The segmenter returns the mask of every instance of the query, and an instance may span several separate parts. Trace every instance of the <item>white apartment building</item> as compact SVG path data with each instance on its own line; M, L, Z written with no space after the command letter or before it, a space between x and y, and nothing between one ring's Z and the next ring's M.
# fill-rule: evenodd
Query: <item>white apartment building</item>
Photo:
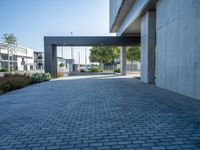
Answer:
M44 70L44 52L34 52L34 69L37 70Z
M27 48L16 45L10 45L2 43L0 43L0 69L8 69L20 71L28 71L33 70L34 64L34 54L32 49Z

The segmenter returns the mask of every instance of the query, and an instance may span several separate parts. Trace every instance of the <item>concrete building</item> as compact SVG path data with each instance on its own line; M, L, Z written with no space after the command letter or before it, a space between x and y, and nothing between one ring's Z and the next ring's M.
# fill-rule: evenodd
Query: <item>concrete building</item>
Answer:
M0 69L8 69L10 68L12 70L22 71L29 70L33 70L34 63L33 54L33 50L28 48L23 47L14 45L7 45L9 44L0 43Z
M73 69L74 59L68 59L60 57L57 57L57 67L58 71L74 72L73 71ZM60 64L64 64L64 65L62 68Z
M44 70L44 52L34 52L34 69L37 70Z
M75 59L65 59L66 68L68 72L73 72L73 66L75 63Z
M200 91L199 93L200 85L200 0L110 0L110 32L115 33L119 36L141 35L141 80L146 83L154 83L159 87L183 94L195 98L200 99Z

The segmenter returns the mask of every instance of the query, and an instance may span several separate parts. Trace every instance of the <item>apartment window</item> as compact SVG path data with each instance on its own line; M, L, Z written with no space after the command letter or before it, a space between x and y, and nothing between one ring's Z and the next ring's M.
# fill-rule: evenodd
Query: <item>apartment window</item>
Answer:
M1 62L1 67L4 68L8 68L8 62Z
M8 60L8 55L6 54L2 54L1 57L2 60Z
M13 56L13 61L17 61L17 56Z

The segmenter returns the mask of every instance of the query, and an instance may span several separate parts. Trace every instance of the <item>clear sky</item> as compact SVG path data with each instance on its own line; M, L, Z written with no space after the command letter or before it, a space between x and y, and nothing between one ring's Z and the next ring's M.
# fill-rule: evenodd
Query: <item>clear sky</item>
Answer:
M109 0L0 0L0 17L1 21L0 26L0 35L7 33L14 33L18 40L18 44L27 47L34 49L36 51L43 51L43 37L46 36L58 35L62 36L66 35L69 36L72 31L74 36L101 35L111 35L109 32ZM75 48L74 54L77 59L77 52L81 50L81 48ZM68 58L69 58L70 53L67 52L63 54ZM81 52L81 58L84 52ZM85 61L84 59L81 61Z

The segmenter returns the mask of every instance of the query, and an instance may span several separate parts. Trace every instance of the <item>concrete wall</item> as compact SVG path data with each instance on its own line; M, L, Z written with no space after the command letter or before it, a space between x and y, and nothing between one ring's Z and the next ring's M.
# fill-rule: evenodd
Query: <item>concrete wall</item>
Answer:
M157 34L156 62L156 85L160 87L168 89L195 98L200 99L200 37L200 0L159 0L157 4L157 22L156 26Z

